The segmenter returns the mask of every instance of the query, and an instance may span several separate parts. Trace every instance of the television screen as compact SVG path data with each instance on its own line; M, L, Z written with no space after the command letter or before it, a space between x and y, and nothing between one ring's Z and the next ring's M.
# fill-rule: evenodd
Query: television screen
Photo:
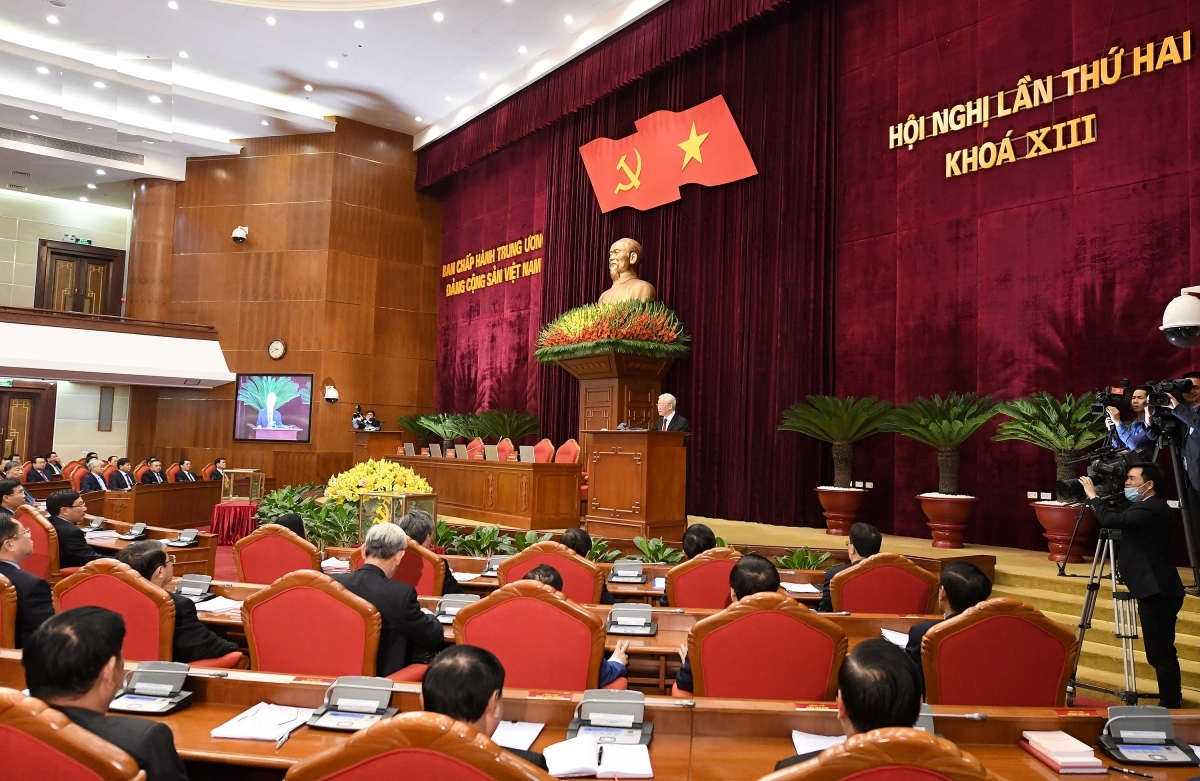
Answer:
M260 375L238 374L233 440L241 441L309 442L310 434L313 375Z

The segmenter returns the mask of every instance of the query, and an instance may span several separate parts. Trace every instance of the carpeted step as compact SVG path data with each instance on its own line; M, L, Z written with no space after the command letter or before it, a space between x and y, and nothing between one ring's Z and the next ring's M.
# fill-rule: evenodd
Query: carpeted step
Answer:
M993 597L1008 597L1021 600L1046 613L1051 613L1072 617L1067 625L1076 626L1084 604L1084 589L1080 589L1078 594L1042 591L1038 589L1005 585L993 588ZM1194 598L1189 598L1179 616L1176 629L1177 634L1190 635L1200 637L1200 600L1193 603ZM1098 596L1093 614L1093 622L1097 620L1111 623L1113 619L1112 599L1111 592L1102 588ZM1191 609L1194 603L1195 609Z
M1079 670L1078 680L1103 686L1113 689L1121 689L1124 684L1123 674L1119 671L1115 673L1081 666ZM1183 692L1184 708L1200 708L1200 690L1189 688L1185 685ZM1137 680L1137 690L1142 693L1157 693L1157 682L1153 676L1146 678L1139 676ZM1115 698L1087 690L1080 690L1079 694L1098 699L1112 699L1117 704ZM1144 705L1152 705L1157 704L1157 700L1150 698L1143 698L1138 701Z
M1114 634L1115 628L1112 623L1093 619L1092 626L1085 635L1085 642L1092 642L1115 649L1119 659L1119 642ZM1195 662L1200 662L1200 637L1177 633L1175 645L1180 659ZM1077 625L1078 617L1045 612L1046 616L1059 623L1070 626L1073 632L1077 632ZM1144 645L1140 636L1135 642L1135 649L1144 653Z
M1110 672L1116 674L1123 674L1123 668L1120 648L1093 643L1085 640L1080 665L1091 669ZM1200 690L1200 662L1181 659L1180 664L1184 687ZM1154 669L1147 663L1145 653L1139 650L1135 650L1136 675L1140 678L1155 680Z

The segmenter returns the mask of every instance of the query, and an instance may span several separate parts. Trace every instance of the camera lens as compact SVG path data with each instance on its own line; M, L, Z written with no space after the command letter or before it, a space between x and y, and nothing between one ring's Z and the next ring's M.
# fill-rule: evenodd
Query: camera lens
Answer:
M1087 498L1082 485L1077 477L1069 480L1061 480L1057 481L1056 486L1057 495L1061 501L1072 502L1082 502Z

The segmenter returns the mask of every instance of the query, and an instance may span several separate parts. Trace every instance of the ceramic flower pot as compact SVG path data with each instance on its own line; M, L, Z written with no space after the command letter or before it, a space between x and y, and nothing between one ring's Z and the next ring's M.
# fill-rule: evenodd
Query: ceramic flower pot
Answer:
M827 535L847 536L851 526L855 523L858 511L866 494L865 489L849 488L817 487L816 491L826 519Z
M963 548L963 535L967 527L967 521L977 500L970 496L952 496L933 494L925 494L917 497L928 520L933 536L932 547L954 549Z
M1083 555L1094 543L1097 521L1090 508L1084 506L1084 513L1073 545L1067 550L1080 507L1040 501L1029 503L1034 509L1039 522L1044 530L1043 535L1048 541L1050 554L1047 558L1051 561L1060 562L1066 559L1067 563L1080 563L1084 561Z

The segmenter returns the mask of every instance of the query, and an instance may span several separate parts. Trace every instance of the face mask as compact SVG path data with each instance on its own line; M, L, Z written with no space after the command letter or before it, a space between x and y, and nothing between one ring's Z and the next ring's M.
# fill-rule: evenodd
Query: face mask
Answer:
M1139 490L1139 487L1126 487L1124 490L1125 497L1131 502L1138 502L1142 497Z

